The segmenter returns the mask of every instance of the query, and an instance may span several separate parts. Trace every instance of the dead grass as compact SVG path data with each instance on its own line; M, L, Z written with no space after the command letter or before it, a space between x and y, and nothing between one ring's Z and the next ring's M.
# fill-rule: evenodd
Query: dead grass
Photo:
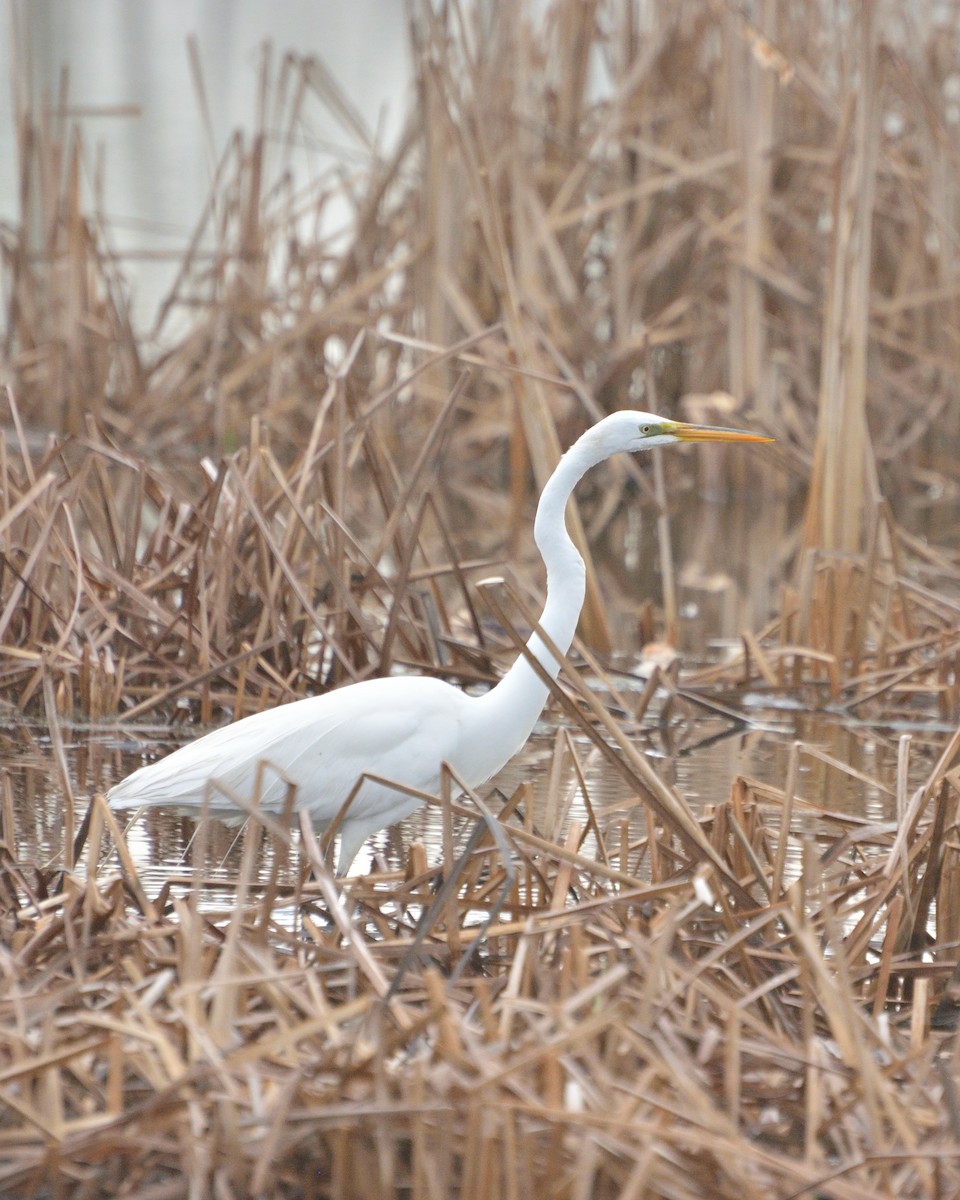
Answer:
M0 1077L0 1183L8 1194L41 1194L54 1178L71 1195L155 1196L188 1192L270 1196L537 1195L945 1197L958 1187L957 1116L951 1098L956 1012L940 1012L946 1031L931 1033L924 1018L930 991L948 974L957 935L945 899L955 892L960 865L954 840L940 841L957 819L951 775L957 739L915 795L900 831L823 810L792 792L739 781L728 802L703 819L701 833L716 857L678 874L684 848L661 826L637 843L608 829L599 854L580 852L586 830L572 824L562 844L536 839L506 807L502 828L513 848L511 872L482 820L439 895L415 847L407 872L353 880L342 900L307 829L278 857L266 881L255 874L262 836L251 822L238 879L207 897L198 881L183 899L148 899L110 813L96 800L85 854L97 882L7 863L4 878L4 1062ZM932 905L938 915L938 956L922 956ZM119 871L102 865L109 844L121 848Z
M956 494L957 254L954 82L960 72L960 23L811 3L763 8L763 24L726 4L654 4L641 28L635 5L557 0L536 27L525 5L472 25L457 5L411 7L417 104L391 156L296 192L284 171L286 144L310 129L311 104L330 103L349 120L320 65L265 56L258 127L223 153L210 199L155 328L134 330L117 256L82 180L85 150L62 93L48 112L17 102L23 220L1 228L4 378L9 384L0 441L0 700L50 731L46 761L64 802L62 853L55 868L21 854L23 807L4 773L0 870L0 1192L17 1196L698 1197L952 1196L960 1188L960 1106L956 1097L957 736L940 738L937 761L911 792L909 738L900 741L896 779L873 779L798 742L778 786L743 777L712 812L694 814L636 747L658 682L680 703L738 716L745 684L876 721L955 722L960 712L956 545L930 546L894 520L907 498ZM405 869L350 881L345 897L309 831L250 823L236 879L210 881L204 825L185 887L151 894L108 810L72 778L64 734L70 721L215 721L400 668L485 686L515 651L514 627L529 626L538 592L529 531L532 498L562 446L602 411L632 403L722 423L741 420L776 434L776 453L696 476L713 492L733 483L772 499L790 477L811 486L805 536L772 622L743 636L742 653L700 674L621 688L605 657L614 640L591 563L590 596L571 670L554 700L591 740L629 799L574 818L558 781L538 826L525 787L491 818L478 797L443 806L447 872L442 886L416 844ZM688 485L693 459L664 458L665 478L647 488L634 463L587 481L579 497L596 543L639 482L648 505ZM812 762L896 797L897 821L883 824L827 809L801 769ZM356 222L345 244L316 235L332 205L346 201ZM516 564L508 585L474 588L480 570Z

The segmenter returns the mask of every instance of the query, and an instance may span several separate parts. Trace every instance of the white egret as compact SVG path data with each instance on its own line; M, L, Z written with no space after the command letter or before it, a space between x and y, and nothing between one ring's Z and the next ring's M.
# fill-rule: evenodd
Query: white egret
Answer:
M262 777L261 808L276 812L282 807L289 779L296 785L295 809L306 809L317 829L326 829L353 790L357 789L342 821L338 874L345 873L363 842L375 832L408 816L420 802L363 776L374 775L431 793L439 789L442 763L448 763L471 788L486 782L524 745L546 701L549 686L522 654L492 690L473 697L434 677L397 676L363 681L246 717L195 740L158 761L138 769L108 792L108 800L116 810L162 805L181 810L198 810L209 790L211 811L220 813L227 800L211 781L244 796L251 794L259 763L269 764ZM541 493L533 533L547 571L547 598L539 625L564 654L571 644L585 595L585 564L565 529L565 507L572 490L587 470L621 451L635 452L682 442L759 442L773 440L754 433L678 422L645 412L617 411L590 428L564 455ZM556 679L560 664L536 633L528 641L528 649L550 679ZM233 819L241 815L231 804Z

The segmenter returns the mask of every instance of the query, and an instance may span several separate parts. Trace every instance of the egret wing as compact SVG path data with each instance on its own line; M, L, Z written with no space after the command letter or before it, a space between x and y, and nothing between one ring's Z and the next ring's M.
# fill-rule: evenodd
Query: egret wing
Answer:
M209 789L211 808L236 808L216 785L252 798L259 764L264 763L259 802L269 809L281 807L289 780L297 786L297 808L308 807L315 820L331 820L362 774L375 773L421 789L436 785L440 762L454 755L461 728L459 705L466 698L452 687L428 678L374 680L256 714L197 739L157 762L140 769L112 789L108 799L117 809L159 804L188 808L199 807Z

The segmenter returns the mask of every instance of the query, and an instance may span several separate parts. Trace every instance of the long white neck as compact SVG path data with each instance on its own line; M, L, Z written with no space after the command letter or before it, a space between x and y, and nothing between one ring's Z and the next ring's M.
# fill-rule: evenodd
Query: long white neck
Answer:
M605 460L616 448L609 445L602 422L585 433L564 455L543 490L535 518L534 537L546 567L547 597L539 625L560 651L566 653L572 642L585 596L585 568L583 560L566 530L565 508L572 491L587 470ZM543 708L549 688L522 654L496 687L479 701L502 730L509 729L515 743L504 757L505 762L527 738ZM528 640L527 647L552 680L557 677L561 665L536 633Z

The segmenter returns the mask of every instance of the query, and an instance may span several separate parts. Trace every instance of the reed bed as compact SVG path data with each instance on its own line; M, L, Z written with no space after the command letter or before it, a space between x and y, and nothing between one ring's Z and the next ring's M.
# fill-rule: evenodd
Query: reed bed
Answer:
M954 721L958 713L957 673L960 638L952 556L921 546L922 560L912 556L905 547L919 545L888 526L885 530L892 553L878 555L876 539L865 556L814 550L800 554L796 581L782 587L780 613L757 633L744 632L741 648L719 663L690 675L686 681L692 689L720 690L749 683L773 694L788 692L811 707L823 707L855 717L896 721Z
M911 15L882 5L617 4L556 0L536 19L524 3L468 15L457 5L410 5L417 100L400 143L383 152L318 62L264 54L257 128L225 148L208 202L152 329L134 327L123 266L83 175L86 153L65 82L54 106L35 110L20 79L15 98L23 212L1 230L4 407L0 433L0 695L12 750L42 720L41 751L64 807L56 862L24 850L31 813L0 776L0 1193L26 1196L503 1197L947 1197L960 1191L960 1102L957 1098L957 735L931 731L932 758L919 784L909 736L900 737L896 778L876 780L798 740L777 783L738 777L725 801L697 814L640 751L645 716L685 705L745 722L745 691L777 693L879 727L950 728L960 716L957 544L907 533L898 506L957 494L956 78L960 78L960 21L948 4ZM592 560L582 631L550 710L580 728L628 799L592 803L573 740L559 735L556 762L579 783L586 814L571 809L559 766L540 820L525 784L511 797L423 798L443 814L444 869L429 867L422 846L343 885L330 877L313 831L251 813L235 872L214 871L217 833L201 820L191 870L154 893L101 795L110 770L69 759L66 734L80 722L108 730L212 724L371 675L417 670L481 689L494 681L538 611L531 501L563 446L600 413L628 404L775 433L776 450L731 464L666 457L651 487L633 463L585 481L570 521L579 541L622 547L626 500L658 520L665 603L642 614L644 634L672 637L678 623L668 550L672 496L744 486L772 505L791 479L809 486L804 529L787 547L779 610L715 666L659 670L642 686L609 657L615 634ZM299 181L290 146L310 144L312 105L330 105L367 150L364 166ZM832 810L811 786L811 762L894 798L890 821ZM333 237L327 220L346 205L349 233Z
M955 439L956 370L950 350L957 325L955 263L954 75L960 56L950 5L929 6L915 15L867 4L836 11L817 2L765 7L762 26L733 5L653 4L642 21L632 5L558 2L538 21L524 3L473 24L456 6L413 5L411 31L417 100L398 146L383 155L318 62L264 54L256 127L228 144L174 285L149 331L132 328L123 269L84 176L83 134L71 124L68 85L50 108L31 108L25 80L16 92L23 213L3 230L4 360L29 426L79 433L91 412L153 457L233 449L247 438L251 415L270 427L284 456L306 439L330 373L361 332L381 331L357 348L349 389L355 399L398 379L413 340L446 349L497 325L500 372L485 374L474 402L493 433L511 433L541 482L553 452L590 403L603 412L644 394L664 407L721 393L778 436L790 469L809 475L819 414L827 449L865 444L863 343L871 343L869 458L900 489L926 467L949 472L943 438ZM811 529L825 531L849 508L861 542L872 518L874 468L851 453L823 468L835 500L818 499ZM325 173L303 184L297 147L311 144L311 118L323 103L367 154L364 166ZM397 445L403 427L430 425L459 367L447 359L418 388L419 407L390 406L385 418ZM848 551L865 549L824 535L819 544ZM851 404L839 427L826 409ZM785 477L781 460L760 478ZM842 358L847 345L856 346L853 370Z
M121 832L101 799L94 800L85 851L87 879L13 862L4 843L0 1187L18 1195L489 1196L493 1195L941 1197L960 1187L955 1077L956 1001L944 1000L933 1032L926 1019L930 991L951 966L925 953L927 916L937 910L938 956L956 946L954 897L960 875L955 833L954 741L912 799L910 820L881 826L828 811L796 794L796 770L784 791L739 780L729 800L698 822L703 841L691 870L676 871L691 853L663 824L632 840L623 821L609 821L586 853L587 828L574 823L556 844L536 835L513 803L496 823L468 800L445 809L466 825L442 886L415 845L403 869L334 884L311 832L250 823L236 879L209 891L202 886L203 833L194 848L198 874L186 895L147 896ZM266 878L255 869L268 835L279 847Z

